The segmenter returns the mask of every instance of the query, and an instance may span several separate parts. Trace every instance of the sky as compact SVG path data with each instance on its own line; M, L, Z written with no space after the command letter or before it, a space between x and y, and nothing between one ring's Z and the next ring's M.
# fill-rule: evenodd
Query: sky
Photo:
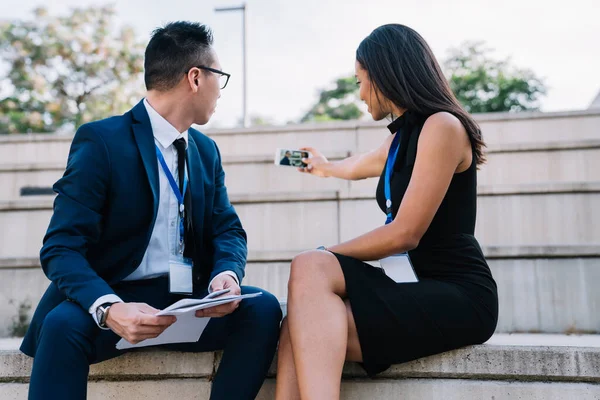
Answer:
M492 56L499 59L509 58L516 67L530 69L546 82L549 94L541 102L543 112L586 109L600 90L600 0L573 0L551 4L548 0L505 0L501 2L481 0L247 0L248 115L269 119L278 125L296 121L316 102L319 90L329 87L336 78L354 74L354 59L356 47L374 28L387 23L401 23L414 28L427 40L438 60L444 59L449 49L468 41L482 41L495 50ZM238 124L242 116L242 17L240 12L215 13L215 7L240 6L243 0L113 0L117 13L117 26L128 25L134 28L140 40L146 43L153 29L173 20L193 20L207 24L213 29L215 40L214 46L224 71L232 74L229 84L223 91L216 113L207 127L230 127ZM30 18L33 7L45 4L52 14L61 14L76 6L97 5L99 0L55 0L48 2L33 0L1 0L0 5L0 19Z

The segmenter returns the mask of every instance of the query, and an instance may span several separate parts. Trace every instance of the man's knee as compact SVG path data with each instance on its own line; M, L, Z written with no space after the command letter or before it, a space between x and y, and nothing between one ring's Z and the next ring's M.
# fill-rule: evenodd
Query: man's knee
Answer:
M274 295L267 291L263 291L263 294L254 299L255 301L255 307L257 311L261 316L270 321L276 322L278 325L281 321L282 317L282 313L280 304L278 299Z
M251 319L258 322L266 328L271 327L276 327L278 330L282 317L282 313L280 304L277 298L272 294L263 290L259 290L263 293L258 297L242 300L240 311L245 314Z
M77 304L70 302L64 302L48 313L44 320L41 331L42 338L50 338L53 342L62 340L85 339L90 340L94 333L95 323L90 315Z

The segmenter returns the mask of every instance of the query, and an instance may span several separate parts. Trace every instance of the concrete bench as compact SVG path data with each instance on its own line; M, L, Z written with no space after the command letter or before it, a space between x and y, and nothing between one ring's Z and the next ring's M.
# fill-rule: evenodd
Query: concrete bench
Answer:
M406 400L437 399L452 400L499 399L590 400L600 398L600 336L524 335L495 335L488 343L441 354L394 366L374 379L368 379L357 364L349 363L345 366L342 388L342 398L347 400L364 399L402 399ZM193 354L163 351L159 349L137 351L91 367L88 399L156 400L168 398L187 399L208 399L211 379L219 362L220 353ZM0 342L0 398L4 400L26 399L32 360L17 351L18 340L5 340ZM258 398L264 400L274 398L275 362Z

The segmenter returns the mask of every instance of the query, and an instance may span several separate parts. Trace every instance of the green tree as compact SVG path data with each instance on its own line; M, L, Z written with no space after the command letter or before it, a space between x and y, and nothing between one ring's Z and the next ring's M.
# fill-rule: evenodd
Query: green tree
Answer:
M268 126L273 125L275 124L272 118L267 116L261 115L250 115L250 126Z
M335 87L329 90L325 89L320 91L319 97L319 101L301 118L300 122L342 120L350 120L360 118L363 114L359 107L358 88L355 78L352 76L340 78L335 81Z
M479 42L471 43L464 43L460 48L450 49L448 58L444 61L444 66L448 80L453 91L458 99L468 111L473 113L534 110L539 109L539 99L546 94L546 88L544 82L531 71L526 69L519 69L510 65L509 60L494 60L489 55L491 50L483 47L483 43Z
M122 112L132 106L142 93L143 45L137 41L133 30L125 26L114 35L113 23L115 12L112 6L75 8L66 16L51 16L45 8L37 8L33 11L34 19L5 22L0 25L0 58L8 64L6 76L0 78L0 133L46 132L75 128L86 122Z
M12 318L12 323L9 329L9 335L12 337L24 337L29 327L30 323L29 311L31 310L31 303L28 299L24 301L19 303L17 309L17 315ZM14 300L10 300L8 304L14 304Z

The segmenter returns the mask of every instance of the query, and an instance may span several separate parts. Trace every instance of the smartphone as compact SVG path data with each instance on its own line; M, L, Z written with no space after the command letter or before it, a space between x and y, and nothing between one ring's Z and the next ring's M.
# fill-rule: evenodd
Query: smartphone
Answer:
M223 289L218 291L213 292L207 295L204 299L208 299L215 298L230 292L230 290L228 287L227 289Z
M285 166L289 166L299 168L303 168L308 166L301 160L304 158L309 158L310 154L308 151L300 150L287 149L283 148L278 148L275 153L274 160L274 165Z

